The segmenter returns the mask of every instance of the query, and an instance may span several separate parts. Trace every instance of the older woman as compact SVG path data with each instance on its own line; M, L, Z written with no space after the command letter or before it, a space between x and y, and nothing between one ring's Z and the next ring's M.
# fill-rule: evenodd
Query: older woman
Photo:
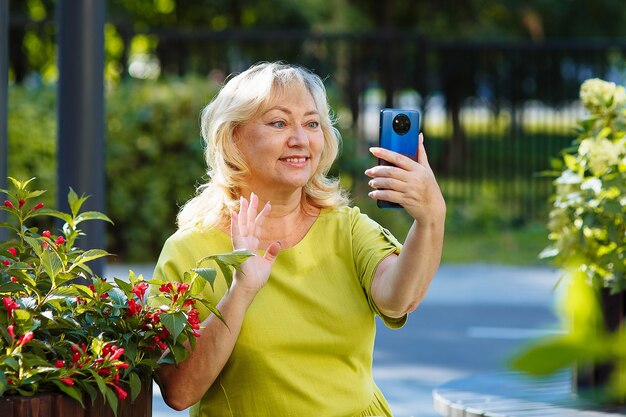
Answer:
M400 328L424 296L440 261L444 229L445 204L428 162L421 135L418 161L380 148L371 148L371 154L397 165L372 167L364 173L370 177L371 198L400 203L414 221L403 246L388 232L357 209L349 206L337 180L326 176L339 150L339 136L331 119L322 79L302 68L275 63L261 63L230 79L202 113L202 133L205 140L209 180L178 214L179 230L166 241L155 271L155 278L178 280L204 256L243 248L257 254L243 262L229 289L222 278L204 295L216 304L228 326L204 311L201 334L189 358L177 366L162 366L157 378L167 404L179 411L193 405L192 416L301 416L391 416L389 407L372 379L372 359L376 314L391 328Z

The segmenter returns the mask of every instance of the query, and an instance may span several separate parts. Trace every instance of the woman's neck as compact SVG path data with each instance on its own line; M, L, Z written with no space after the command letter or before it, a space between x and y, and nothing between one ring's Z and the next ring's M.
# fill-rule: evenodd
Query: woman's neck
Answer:
M268 200L271 205L271 210L265 221L261 237L261 247L265 248L274 241L279 241L283 248L291 247L298 243L306 234L318 216L320 211L319 209L308 204L301 191L287 195L276 195L258 194L259 200L259 208L263 207ZM243 196L249 199L249 193Z

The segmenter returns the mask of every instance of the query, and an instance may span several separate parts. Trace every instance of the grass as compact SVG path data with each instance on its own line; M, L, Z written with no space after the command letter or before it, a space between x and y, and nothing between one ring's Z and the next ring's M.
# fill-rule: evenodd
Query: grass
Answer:
M454 231L446 232L442 259L442 263L491 263L515 265L548 265L548 261L537 258L538 254L548 245L547 232L543 225L532 225L519 228L485 232L477 231Z
M537 258L539 254L549 243L547 238L548 232L544 224L540 223L527 224L519 227L503 226L508 223L498 215L498 209L499 205L493 202L494 208L483 199L479 206L471 205L463 207L452 205L448 206L447 222L442 259L442 263L489 263L527 266L532 265L548 265L548 261ZM403 210L381 210L376 207L374 202L362 199L356 202L361 210L387 228L403 243L412 220ZM469 216L468 212L480 214Z

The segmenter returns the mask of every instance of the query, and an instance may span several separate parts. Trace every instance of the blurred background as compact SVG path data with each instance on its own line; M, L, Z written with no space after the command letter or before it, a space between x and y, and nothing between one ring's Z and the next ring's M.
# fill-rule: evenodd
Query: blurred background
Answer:
M551 161L574 140L576 120L583 114L577 98L580 83L591 76L622 83L626 75L625 9L621 0L468 0L460 1L438 0L196 0L109 0L107 4L105 85L106 89L106 212L116 224L107 229L107 249L117 255L113 262L153 263L165 239L174 231L177 208L192 196L205 175L198 115L230 73L241 71L256 62L278 60L306 66L324 78L344 142L343 151L332 172L350 189L355 203L402 239L411 221L402 212L378 210L366 197L367 187L363 171L375 163L366 150L377 141L378 113L381 107L417 108L422 111L426 148L448 204L447 232L443 263L489 262L524 265L541 263L537 255L548 242L545 226L552 190ZM55 2L51 0L9 1L9 54L8 173L22 179L37 176L37 187L49 190L43 202L52 207L56 199L56 83L57 79Z

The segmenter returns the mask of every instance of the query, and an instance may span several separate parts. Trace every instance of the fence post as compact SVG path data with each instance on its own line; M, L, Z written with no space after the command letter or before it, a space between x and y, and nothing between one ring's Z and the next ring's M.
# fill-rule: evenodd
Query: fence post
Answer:
M8 126L7 122L8 112L8 22L8 0L0 0L0 188L7 189L8 161ZM7 232L5 228L0 228L0 241L6 240ZM0 211L0 222L5 221L6 215L4 211Z
M88 210L104 211L105 194L104 179L104 85L103 77L104 67L104 29L106 2L101 0L60 0L58 4L58 63L59 71L58 94L58 133L57 176L58 180L57 205L60 210L68 211L67 194L70 186L79 194L91 195L83 208ZM81 239L80 246L85 249L104 248L105 238L105 224L100 221L87 221L80 225L86 236ZM102 275L104 264L103 260L92 262L91 267L96 275Z

